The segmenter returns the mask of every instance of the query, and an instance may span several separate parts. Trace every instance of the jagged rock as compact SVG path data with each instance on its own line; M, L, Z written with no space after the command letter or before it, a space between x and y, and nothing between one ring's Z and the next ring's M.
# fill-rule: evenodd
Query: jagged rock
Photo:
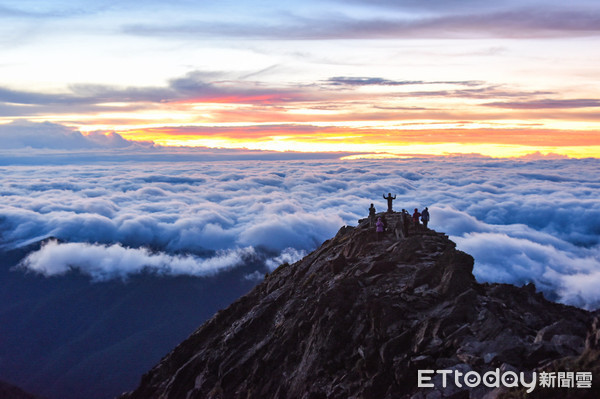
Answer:
M600 317L596 316L593 321L592 325L589 332L587 333L586 342L586 349L590 349L592 350L596 349L600 349Z
M547 364L587 353L585 361L597 362L600 321L587 311L547 301L531 284L520 288L505 284L477 284L472 273L474 258L458 250L446 235L430 230L411 230L407 238L398 238L391 230L379 242L364 219L357 227L343 227L334 238L295 264L280 266L249 293L208 321L143 376L138 388L122 398L366 398L495 398L510 392L505 389L450 387L444 388L417 388L417 370L426 368L484 372L498 368L504 370L533 371ZM388 226L398 225L398 214L386 214Z
M339 254L338 256L329 263L331 274L336 274L342 271L345 265L347 264L345 256L343 254Z
M586 333L587 326L581 323L577 323L570 322L564 319L561 319L552 324L541 329L538 333L534 342L549 341L553 341L555 336L560 335L574 335L580 337Z

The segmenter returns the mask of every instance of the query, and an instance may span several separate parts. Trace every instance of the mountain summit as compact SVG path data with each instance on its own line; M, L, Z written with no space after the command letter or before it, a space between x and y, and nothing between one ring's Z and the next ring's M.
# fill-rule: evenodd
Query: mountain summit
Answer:
M401 213L386 213L388 231L378 241L367 220L360 220L358 227L342 227L335 237L293 265L283 264L269 275L248 294L214 316L143 376L139 388L122 396L129 399L166 398L374 398L490 398L522 393L522 388L452 385L442 386L442 374L429 374L430 380L419 381L419 370L450 370L454 372L526 372L530 381L533 371L548 370L593 372L593 377L598 378L598 321L594 314L584 310L547 301L532 284L522 287L500 284L478 284L472 273L474 258L456 249L447 236L432 230L412 228L407 238L394 233L401 220ZM547 389L543 397L567 397L566 392L573 397L598 397L598 389L593 388Z

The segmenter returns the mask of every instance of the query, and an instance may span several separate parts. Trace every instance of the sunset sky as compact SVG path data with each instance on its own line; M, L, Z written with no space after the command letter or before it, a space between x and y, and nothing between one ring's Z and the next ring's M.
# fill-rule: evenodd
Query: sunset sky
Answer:
M0 123L9 124L21 121L58 123L85 134L115 132L129 140L150 141L163 146L192 146L316 152L325 151L434 155L476 153L491 156L520 156L533 153L586 157L600 157L600 3L594 0L531 0L484 2L473 0L451 0L251 1L59 1L0 1Z

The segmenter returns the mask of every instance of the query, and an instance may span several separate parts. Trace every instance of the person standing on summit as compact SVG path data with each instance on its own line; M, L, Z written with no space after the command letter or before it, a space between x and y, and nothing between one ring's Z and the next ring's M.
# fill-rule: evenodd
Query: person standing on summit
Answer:
M430 219L430 217L429 212L427 207L425 207L421 214L421 218L424 228L427 229L428 223Z
M419 218L421 217L421 213L419 212L417 208L415 208L412 217L413 215L413 222L416 230L417 229L418 229L420 225Z
M373 203L372 202L369 209L369 214L368 218L370 227L373 227L375 223L376 210Z
M392 207L392 201L396 199L396 195L395 194L392 198L391 193L388 193L388 194L387 198L384 193L383 198L387 200L388 208L387 212L390 213L392 213L393 212Z

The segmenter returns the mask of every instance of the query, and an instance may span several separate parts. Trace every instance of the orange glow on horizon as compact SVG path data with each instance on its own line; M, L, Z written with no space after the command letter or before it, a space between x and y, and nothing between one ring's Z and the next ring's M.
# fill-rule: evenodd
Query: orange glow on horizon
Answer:
M160 146L221 148L278 151L313 152L345 152L365 154L359 156L375 158L387 158L410 155L433 155L476 154L498 158L521 157L536 153L542 155L552 154L575 158L600 157L600 140L594 132L579 131L569 132L549 130L503 129L406 130L400 131L380 129L345 129L337 127L323 128L300 126L201 127L196 126L132 130L119 133L129 140L152 141Z

